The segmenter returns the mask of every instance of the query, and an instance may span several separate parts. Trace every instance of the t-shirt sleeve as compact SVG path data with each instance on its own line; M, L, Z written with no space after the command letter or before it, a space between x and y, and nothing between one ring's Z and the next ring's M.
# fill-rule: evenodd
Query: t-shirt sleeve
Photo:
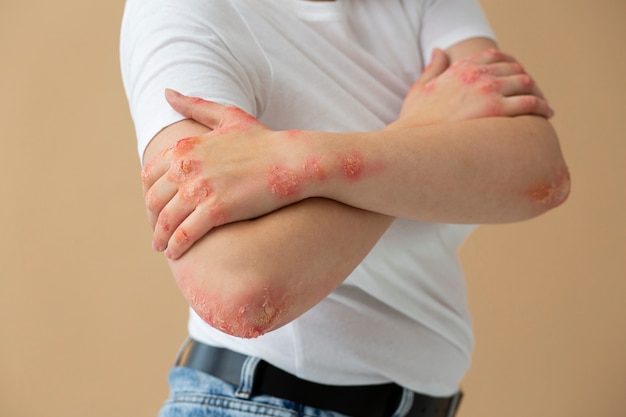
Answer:
M420 39L424 62L428 62L434 48L445 49L461 41L476 37L484 37L496 40L495 36L480 6L476 0L431 0L423 15L421 39Z
M201 0L127 0L123 18L120 41L120 56L122 76L137 137L137 147L140 157L150 141L161 129L185 118L170 108L164 97L164 89L171 88L184 94L239 107L251 114L257 113L252 85L240 63L232 55L228 47L222 40L211 23L217 21L228 22L231 16L220 16L224 9L215 6L216 2Z

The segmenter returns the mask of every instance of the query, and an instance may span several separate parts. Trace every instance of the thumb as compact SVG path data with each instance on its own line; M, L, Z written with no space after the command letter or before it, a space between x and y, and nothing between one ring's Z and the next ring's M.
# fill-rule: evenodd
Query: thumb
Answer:
M449 59L446 53L442 50L438 48L435 48L432 53L430 62L424 69L420 77L417 82L422 85L427 83L441 74L448 68L449 64Z
M189 97L171 89L165 89L165 98L172 108L187 118L192 119L200 123L213 130L217 129L223 121L224 113L226 106L196 97Z

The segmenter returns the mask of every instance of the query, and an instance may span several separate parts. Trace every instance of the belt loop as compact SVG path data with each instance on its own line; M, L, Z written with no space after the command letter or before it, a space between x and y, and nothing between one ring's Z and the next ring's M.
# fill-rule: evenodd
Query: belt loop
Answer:
M463 392L459 390L452 398L448 407L448 411L447 412L446 417L453 417L456 415L456 411L458 410L461 400L463 396Z
M411 409L413 404L414 397L414 393L410 390L403 388L402 394L399 405L396 410L391 417L401 417L406 416Z
M250 356L245 359L241 372L240 384L237 389L235 393L236 396L243 399L247 399L251 396L253 387L256 368L259 362L260 362L260 358Z
M179 366L184 360L189 353L189 352L191 345L191 338L187 337L184 342L179 349L176 357L175 366Z

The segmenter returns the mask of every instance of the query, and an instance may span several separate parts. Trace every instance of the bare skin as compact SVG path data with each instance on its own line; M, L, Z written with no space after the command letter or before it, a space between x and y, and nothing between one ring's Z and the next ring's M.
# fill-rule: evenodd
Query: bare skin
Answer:
M487 50L447 67L447 59L443 52L437 52L430 71L438 76L421 79L409 93L398 120L381 132L336 134L317 132L301 132L296 140L293 133L273 132L241 110L182 96L169 90L167 100L179 112L202 123L213 130L206 135L181 140L150 162L144 171L144 183L151 222L155 228L155 250L168 250L168 256L178 257L196 240L214 227L230 222L255 218L306 198L315 197L329 198L355 207L392 216L439 222L476 223L516 221L536 215L534 208L522 204L529 189L544 186L543 179L523 165L514 170L505 152L520 154L536 152L529 140L509 134L496 142L464 121L478 119L483 125L486 117L534 114L549 118L553 113L531 79L511 57L494 50ZM505 131L512 121L493 120L489 123ZM312 160L318 173L311 175ZM486 158L493 161L488 165L482 161ZM380 146L381 141L395 146Z
M156 161L148 163L144 176L151 221L155 227L155 247L161 250L167 247L171 268L189 302L206 321L231 334L252 337L286 324L321 300L355 268L394 219L394 215L435 221L488 222L513 221L536 216L565 199L568 175L555 136L545 118L553 114L537 88L519 73L521 66L511 65L511 58L489 52L473 64L488 70L464 70L462 76L448 71L448 58L441 55L411 90L398 120L380 133L343 134L340 141L322 132L305 132L300 141L293 141L294 133L274 132L230 109L170 94L168 100L179 112L204 124L188 120L169 127L151 142L145 157ZM218 194L220 184L204 174L205 164L198 170L192 161L202 160L224 135L231 144L253 135L272 157L248 165L254 174L246 173L234 189L243 193L241 200L220 198L213 207L222 207L218 216L198 216L196 223L189 223L193 212L212 213L197 208ZM447 51L452 63L493 45L479 38ZM205 311L194 294L220 288L210 293L215 306L240 305L237 318L231 312ZM296 172L296 176L285 175L277 189L268 186L267 173L273 167L286 167L284 172ZM172 147L181 136L208 137L206 151L196 144L181 157L189 142ZM188 176L192 185L207 179L210 192L182 193ZM239 204L250 191L261 198L261 209ZM458 100L445 100L444 95L463 88L466 93ZM229 319L242 324L239 329L222 327ZM284 298L285 288L292 288L295 279L299 290ZM494 102L501 116L526 115L521 117L493 117ZM180 193L182 203L169 206ZM484 87L496 78L498 87ZM383 153L379 144L382 139L388 145ZM269 310L277 314L268 315L267 305L279 306ZM425 85L436 86L423 93ZM164 212L166 219L185 219L160 221ZM258 146L250 142L240 147ZM306 254L317 253L315 260ZM268 297L254 298L263 292Z

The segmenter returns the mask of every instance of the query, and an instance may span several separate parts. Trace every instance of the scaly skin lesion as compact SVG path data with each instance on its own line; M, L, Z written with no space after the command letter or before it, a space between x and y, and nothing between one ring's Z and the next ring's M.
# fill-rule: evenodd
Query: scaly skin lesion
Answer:
M553 113L537 89L531 86L515 62L495 50L476 51L490 45L486 40L472 40L449 49L449 60L440 50L438 64L410 90L398 119L380 132L349 132L341 134L310 131L267 132L255 119L237 109L169 93L168 100L176 110L190 118L164 129L145 151L148 162L144 171L144 188L167 187L172 184L157 180L168 170L170 160L208 158L208 166L254 165L234 183L220 183L221 177L205 173L215 191L238 193L226 206L213 209L196 212L204 222L189 223L185 245L175 248L177 253L166 252L174 274L191 307L209 324L226 333L241 337L257 337L292 321L332 292L360 263L397 216L425 221L487 223L519 221L534 217L562 203L569 193L569 179L555 133L546 120ZM164 250L170 234L176 233L171 218L162 225L158 213L165 203L155 204L156 193L148 192L146 201L152 226L157 225L158 250ZM279 197L296 189L292 176L277 176L275 194L266 175L271 166L290 168L302 181L301 202ZM165 157L151 159L177 138L191 135L206 135L209 146L204 153L192 150L201 142L186 140ZM455 69L466 69L465 75L445 68L474 51L478 54ZM355 149L363 156L363 165L348 159ZM224 155L232 155L231 165L224 163ZM263 199L265 213L255 211ZM360 172L359 181L346 181ZM184 156L182 150L193 144ZM257 193L237 192L252 189Z
M533 201L543 207L550 208L556 207L563 203L568 198L571 187L571 181L569 171L565 170L560 170L555 176L552 182L538 186L530 191L529 195Z

